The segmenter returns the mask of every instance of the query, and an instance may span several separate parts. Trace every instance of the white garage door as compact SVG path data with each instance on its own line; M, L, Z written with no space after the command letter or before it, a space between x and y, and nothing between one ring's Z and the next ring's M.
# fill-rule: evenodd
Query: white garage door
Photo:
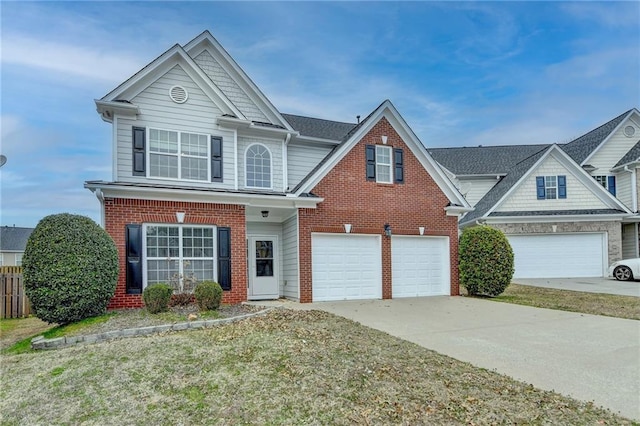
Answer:
M443 295L450 295L450 290L449 242L447 237L410 237L398 236L392 238L392 298Z
M512 235L507 236L514 252L515 273L513 278L552 278L575 277L602 277L604 273L605 233L578 233L573 234Z
M349 300L354 299L382 299L381 256L381 243L380 236L312 234L312 287L313 301Z

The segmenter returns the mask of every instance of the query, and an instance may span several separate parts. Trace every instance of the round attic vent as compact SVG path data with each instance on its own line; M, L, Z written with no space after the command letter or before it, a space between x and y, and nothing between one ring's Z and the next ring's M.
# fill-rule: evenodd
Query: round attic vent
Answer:
M188 93L187 91L184 87L180 86L174 86L170 88L169 93L170 97L174 102L179 103L185 103L188 98Z
M636 132L636 130L634 126L629 125L624 128L624 132L625 136L630 137L634 136Z

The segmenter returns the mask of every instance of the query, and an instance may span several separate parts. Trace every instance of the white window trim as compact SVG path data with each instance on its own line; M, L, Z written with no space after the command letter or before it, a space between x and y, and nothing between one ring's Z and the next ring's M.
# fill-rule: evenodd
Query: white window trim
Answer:
M184 228L192 228L213 229L213 276L215 281L219 282L218 271L218 255L217 248L218 244L217 235L217 225L211 225L185 224L169 223L143 223L142 248L142 260L143 278L142 289L146 288L148 285L148 277L147 236L147 229L150 227L162 226L163 227L179 227L179 252L181 258L183 249L182 230ZM180 276L183 276L183 262L179 262L179 272ZM202 258L206 260L210 258Z
M147 127L146 130L146 168L146 177L150 179L154 179L176 181L183 181L205 183L211 183L211 136L213 135L203 133L155 127ZM172 156L176 157L180 160L183 157L205 158L200 156L185 155L181 154L181 134L183 133L192 134L207 137L207 179L205 180L182 178L182 171L181 162L178 161L178 178L155 176L151 176L151 164L150 159L152 154ZM151 130L156 130L160 131L173 132L177 133L178 137L178 151L176 154L151 152L151 147L150 134Z
M15 265L18 266L22 266L23 254L24 253L16 253L15 256ZM1 267L1 262L0 265Z
M545 199L548 200L555 199L553 200L558 199L558 179L557 175L546 175L544 176L545 184ZM547 178L555 178L555 183L553 186L549 186ZM554 191L554 197L550 197L548 196L549 192L552 188Z
M615 175L594 175L593 177L596 181L599 184L609 191L609 177L611 176L615 178ZM598 179L598 178L604 178L604 184Z
M376 176L376 182L379 183L392 184L394 176L393 173L393 149L389 146L375 145L375 152L376 168L375 172ZM389 157L389 163L380 163L379 161L378 148L388 150L389 154L388 159ZM389 181L381 180L379 177L380 173L378 171L379 166L385 167L389 167Z
M245 148L244 153L243 159L244 163L243 168L244 166L244 182L245 188L258 189L273 189L273 181L274 171L273 162L274 164L273 158L273 154L269 147L262 143L256 142L250 144ZM265 187L249 186L247 182L248 182L247 163L247 153L250 148L257 145L259 145L265 148L269 154L270 158L270 176L269 187Z

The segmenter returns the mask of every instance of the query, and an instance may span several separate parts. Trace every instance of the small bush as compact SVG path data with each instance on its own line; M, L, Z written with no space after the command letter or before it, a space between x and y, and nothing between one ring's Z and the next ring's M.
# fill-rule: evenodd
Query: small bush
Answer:
M168 310L168 306L172 296L173 290L168 284L160 283L156 283L146 287L143 292L143 300L147 309L151 313L159 313Z
M222 299L223 291L221 287L217 282L209 281L202 281L196 287L194 293L195 298L198 305L201 310L214 310L219 307Z
M514 255L508 240L502 232L488 226L476 226L464 230L460 238L459 251L459 262L460 284L465 287L470 295L483 295L493 297L500 295L507 287L511 281L514 271Z
M169 306L173 307L174 306L187 306L193 303L194 301L194 295L191 293L176 293L174 294L173 294L169 303Z
M115 291L119 271L117 250L113 241L106 231L89 218L65 213L46 216L38 224L28 239L23 259L23 270L26 294L32 305L35 315L43 321L64 325L103 314Z

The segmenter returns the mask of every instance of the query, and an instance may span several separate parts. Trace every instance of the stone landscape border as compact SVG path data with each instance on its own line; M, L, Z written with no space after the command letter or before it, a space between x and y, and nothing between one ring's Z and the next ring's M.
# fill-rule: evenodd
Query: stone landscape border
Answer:
M31 344L31 348L35 350L44 350L57 349L82 344L87 344L98 343L121 338L146 336L165 332L203 329L208 328L212 328L257 316L261 316L276 308L270 307L260 311L228 318L209 320L192 321L170 324L115 330L101 333L77 336L70 336L48 339L41 335L32 339Z

